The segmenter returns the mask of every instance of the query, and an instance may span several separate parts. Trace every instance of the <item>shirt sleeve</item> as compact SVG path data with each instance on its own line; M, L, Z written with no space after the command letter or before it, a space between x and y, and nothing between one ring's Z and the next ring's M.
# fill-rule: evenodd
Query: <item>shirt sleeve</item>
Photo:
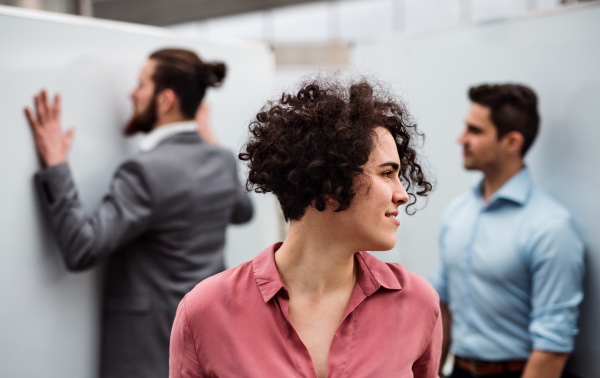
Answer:
M204 374L202 367L198 359L194 340L189 323L186 306L187 300L187 295L179 304L171 333L169 361L169 378L196 378L207 377L208 375Z
M97 211L91 216L86 215L82 204L79 199L68 165L62 164L45 169L36 174L36 183L46 209L67 268L75 271L89 268L108 255L141 235L149 226L152 214L152 201L150 189L145 179L141 166L137 162L130 161L123 164L114 175L110 191L103 199Z
M440 315L439 312L433 328L433 331L424 352L414 364L413 369L414 378L429 378L438 377L439 366L441 358L441 353L443 336L442 321L441 313Z
M444 261L443 257L444 253L444 248L443 241L446 227L443 223L440 228L439 241L439 254L438 263L435 269L429 278L429 282L432 286L437 292L439 296L441 303L448 303L449 299L448 290L448 281L447 270Z
M529 330L533 344L533 349L555 352L572 352L574 345L574 336L578 333L577 322L579 311L578 307L583 298L582 283L584 271L584 246L577 234L570 220L560 220L555 221L545 229L536 242L531 255L532 287L532 310Z

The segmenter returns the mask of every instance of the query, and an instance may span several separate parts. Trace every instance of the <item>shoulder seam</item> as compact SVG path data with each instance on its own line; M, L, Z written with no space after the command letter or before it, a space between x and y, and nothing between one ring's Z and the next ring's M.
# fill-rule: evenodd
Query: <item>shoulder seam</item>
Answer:
M204 376L207 376L206 372L198 357L199 354L195 339L193 335L192 329L189 322L189 318L187 315L187 294L182 301L186 301L183 304L183 309L184 313L183 314L185 323L191 338L192 338L192 342L194 346L195 356L197 360L199 366ZM180 366L181 368L181 363Z
M436 316L434 317L434 321L433 321L429 332L428 333L427 341L428 342L424 343L424 347L419 356L419 358L424 354L432 340L434 331L435 331L435 326L440 316L439 306L434 310L436 310L435 312ZM418 366L423 366L421 365L415 365Z

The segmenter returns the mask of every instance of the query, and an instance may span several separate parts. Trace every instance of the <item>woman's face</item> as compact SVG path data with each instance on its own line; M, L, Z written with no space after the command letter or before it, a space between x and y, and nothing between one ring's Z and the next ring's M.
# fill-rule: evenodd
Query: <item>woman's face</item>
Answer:
M364 176L359 176L354 183L357 193L348 210L337 213L340 226L344 227L346 234L360 250L383 251L392 249L396 242L396 231L401 222L396 218L399 206L408 203L409 197L399 179L400 161L395 141L389 131L382 127L376 127L377 136L374 147L367 163L363 166Z

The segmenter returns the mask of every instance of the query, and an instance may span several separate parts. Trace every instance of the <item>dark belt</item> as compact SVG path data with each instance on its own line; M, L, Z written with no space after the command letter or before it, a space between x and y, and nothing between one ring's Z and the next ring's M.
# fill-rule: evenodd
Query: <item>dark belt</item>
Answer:
M459 367L475 376L486 376L496 374L522 372L528 360L490 361L474 360L455 356L455 362Z

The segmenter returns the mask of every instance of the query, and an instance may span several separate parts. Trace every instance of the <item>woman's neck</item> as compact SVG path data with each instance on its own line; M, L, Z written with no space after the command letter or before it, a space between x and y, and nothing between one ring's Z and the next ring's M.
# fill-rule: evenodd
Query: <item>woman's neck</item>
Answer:
M335 239L330 232L330 228L303 218L301 221L292 221L285 241L275 254L276 265L289 292L294 292L319 297L340 290L344 290L355 285L357 277L353 251L341 241Z

